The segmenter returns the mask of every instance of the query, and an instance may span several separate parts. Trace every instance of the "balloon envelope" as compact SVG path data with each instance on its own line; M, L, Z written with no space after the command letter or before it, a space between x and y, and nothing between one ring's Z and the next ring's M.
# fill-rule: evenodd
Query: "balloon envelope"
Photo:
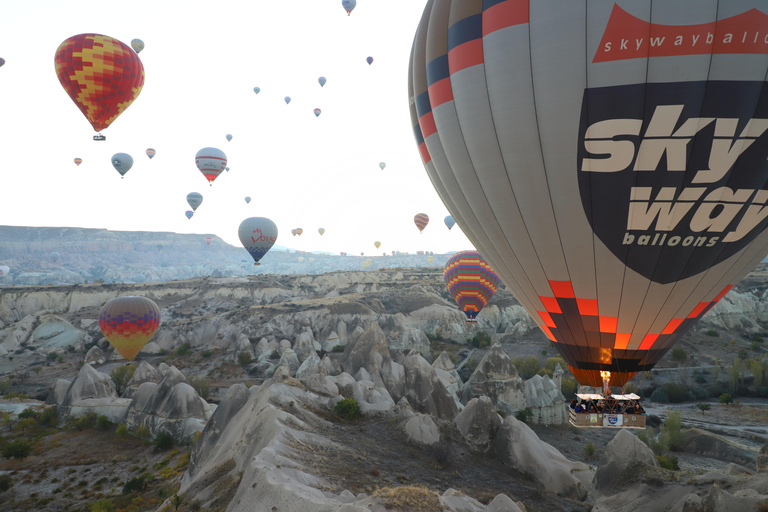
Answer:
M322 236L324 234L325 230L325 229L321 227L321 228L318 229L319 234Z
M212 243L213 238L211 237L205 237L205 240L208 246L209 245Z
M200 206L203 200L203 196L199 193L195 192L192 192L187 195L186 199L188 203L194 212Z
M269 250L274 244L278 235L277 227L274 222L267 218L259 217L251 217L242 221L239 227L238 234L241 242L245 248L254 260L254 264L258 265L260 260Z
M379 165L380 169L382 170L386 167L386 163L384 162L380 162Z
M233 137L231 134L227 134L226 137L227 141L231 141Z
M49 257L50 257L53 263L57 263L61 256L59 252L54 251L54 252L49 253Z
M374 58L370 56L366 58L367 63L370 65L371 65L374 59L372 59Z
M2 67L5 63L6 61L2 58L0 58L0 67Z
M195 157L196 166L204 176L211 184L226 168L227 162L227 158L224 152L216 148L208 147L198 151Z
M156 151L153 149L152 148L148 148L146 151L146 155L151 159L156 155Z
M463 251L452 256L447 262L444 269L443 277L449 292L467 317L468 322L474 321L477 315L488 302L496 291L500 283L499 278L478 252L474 251Z
M159 307L152 300L142 297L127 296L115 298L109 301L102 308L99 317L99 326L102 332L111 345L125 358L131 362L159 328L161 320Z
M756 0L733 3L725 13L714 2L701 12L696 0L592 3L548 2L528 3L433 0L426 5L412 48L409 83L412 125L423 163L441 199L469 239L553 343L582 385L622 385L638 371L647 371L764 256L768 241L767 218L752 216L764 202L768 180L768 89L764 86L768 63L764 41L744 35L734 27L752 26L764 33L768 30L764 4Z
M284 99L285 103L288 104L291 102L291 98L288 96L287 95Z
M144 48L145 46L144 42L140 39L136 38L131 41L131 46L135 51L137 54L141 52Z
M314 109L314 115L315 113L316 117L320 117L319 116L321 113L321 109L317 108Z
M423 213L419 213L414 216L414 222L417 227L421 233L427 225L429 221L429 216Z
M185 216L189 219L191 219L193 217L194 213L193 211L189 210L188 209L185 213Z
M455 224L455 221L452 216L449 215L444 218L444 223L450 231Z
M250 196L247 196L245 197L245 201L248 205L251 201L251 197Z
M318 81L322 88L325 85L327 80L326 79L324 76L322 76L318 78Z
M10 269L8 266L2 265L4 266L0 266L0 276L5 276L9 274L10 273Z
M253 90L255 94L259 94L260 90L260 87L254 87Z
M292 235L295 236L296 236L297 232L296 233L296 229L292 229L291 232Z
M299 236L303 233L303 229L301 228L296 228L296 232Z
M374 245L376 248L377 249L381 246L381 242L380 241L376 241L375 240Z
M80 158L75 158L74 160L74 164L75 162L76 166L79 166L82 162L83 160Z
M112 156L112 164L115 169L123 176L130 170L133 164L133 158L129 155L125 153L117 153Z
M342 5L349 16L356 6L357 0L342 0Z
M95 131L105 130L140 94L144 81L144 68L137 54L126 45L118 40L107 36L96 34L80 34L66 39L56 51L55 60L56 73L62 86L91 124Z

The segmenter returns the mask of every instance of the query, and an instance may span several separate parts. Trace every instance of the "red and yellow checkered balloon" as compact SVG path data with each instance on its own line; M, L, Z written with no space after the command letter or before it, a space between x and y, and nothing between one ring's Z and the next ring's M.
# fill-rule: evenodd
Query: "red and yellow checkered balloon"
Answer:
M66 39L56 51L55 60L56 73L62 86L89 121L96 131L105 130L138 96L144 84L144 69L138 55L128 46L116 39L98 34L80 34Z
M103 306L99 316L99 326L102 332L111 345L125 358L131 362L159 328L161 320L160 310L155 302L144 297L132 296L126 296L112 299Z

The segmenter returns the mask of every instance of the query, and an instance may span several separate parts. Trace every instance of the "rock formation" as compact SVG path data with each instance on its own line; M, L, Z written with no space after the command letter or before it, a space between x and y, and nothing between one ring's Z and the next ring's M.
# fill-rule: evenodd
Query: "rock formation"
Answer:
M489 397L495 405L496 409L502 411L509 416L526 407L524 384L511 360L501 345L497 343L490 348L464 386L462 391L461 402L466 404L473 398L485 395Z
M459 432L472 450L479 452L487 452L491 447L494 438L498 430L501 426L501 420L493 405L492 401L486 396L472 399L460 413L455 417L454 422Z
M598 468L594 478L595 485L599 489L608 489L618 482L624 482L631 477L636 465L641 464L658 467L658 462L652 450L628 430L618 430L614 437L607 445L601 456Z

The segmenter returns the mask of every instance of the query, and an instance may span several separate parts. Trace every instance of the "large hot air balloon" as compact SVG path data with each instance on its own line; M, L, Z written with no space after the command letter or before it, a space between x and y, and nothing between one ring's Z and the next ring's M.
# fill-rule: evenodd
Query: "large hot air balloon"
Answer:
M254 87L253 89L254 93L258 95L260 91L260 87Z
M238 233L241 242L254 260L254 265L260 265L259 262L274 244L278 235L277 227L274 222L267 218L259 217L253 217L243 220L240 225Z
M139 53L143 50L145 46L144 42L140 39L136 38L131 41L131 46L134 51L138 54Z
M152 148L148 148L146 151L146 155L148 156L150 160L156 155L156 150Z
M464 251L455 254L447 262L444 269L443 277L449 292L467 317L467 322L475 322L477 315L488 302L496 291L500 283L500 279L477 251Z
M409 84L412 124L421 156L438 194L463 231L553 343L580 383L592 386L621 386L638 371L647 371L765 255L768 244L768 161L768 91L766 87L768 15L762 1L719 2L694 0L630 2L433 0L427 4L412 47Z
M248 205L251 201L251 197L250 196L247 196L245 197L245 201Z
M381 170L384 170L385 166L386 168L386 163L382 161L382 162L379 163L379 166Z
M133 164L133 160L131 156L125 153L117 153L112 156L112 164L115 169L120 173L122 178L130 170Z
M55 251L52 252L48 254L51 260L53 263L57 263L61 257L60 253Z
M227 134L226 137L227 141L231 141L233 137L231 134Z
M327 80L326 79L324 76L322 76L318 78L318 81L322 88L325 85Z
M195 192L192 192L187 195L186 199L188 203L194 212L200 206L203 200L203 196L199 193Z
M370 56L366 58L367 63L370 65L371 65L374 59L372 59L374 58Z
M211 237L205 237L205 240L207 245L211 245L213 238Z
M7 266L3 265L1 266L0 267L0 276L7 276L10 272L10 268Z
M66 39L56 51L55 60L56 73L62 86L97 132L106 129L140 94L144 81L144 69L138 55L128 46L114 38L97 34L81 34Z
M317 108L315 108L314 111L313 111L317 118L321 113L321 109Z
M213 182L226 168L227 158L224 152L216 148L208 147L198 151L195 157L197 167L209 182L211 186Z
M287 95L284 99L285 103L288 104L291 102L291 98L288 96Z
M99 317L99 326L102 332L111 345L125 358L131 362L159 328L161 319L159 307L151 300L143 297L129 296L113 298L105 304L101 310Z
M325 229L321 227L321 228L318 229L319 234L322 236L324 234L325 230Z
M345 10L349 16L356 6L356 1L358 0L342 0L342 5Z
M82 162L83 160L80 158L75 158L74 160L74 164L75 162L76 166L79 166Z
M381 246L381 242L380 241L376 241L375 240L374 245L376 248L377 249Z
M429 222L428 214L420 213L414 216L414 222L421 234Z
M189 210L188 209L185 213L185 217L186 215L187 219L191 219L193 217L194 213L193 211Z
M301 236L302 232L303 234L303 229L301 228L296 228L296 234L300 236Z
M447 227L450 231L455 224L455 221L452 216L449 215L444 218L444 222Z

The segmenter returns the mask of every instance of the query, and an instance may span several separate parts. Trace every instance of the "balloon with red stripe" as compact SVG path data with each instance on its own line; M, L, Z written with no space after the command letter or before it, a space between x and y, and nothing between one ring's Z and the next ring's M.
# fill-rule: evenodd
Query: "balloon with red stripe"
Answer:
M117 297L107 302L102 309L99 316L99 326L102 332L111 345L125 358L131 362L159 328L161 321L160 309L155 302L144 297L133 296Z
M463 251L452 256L446 263L443 274L444 280L449 292L467 317L467 323L476 322L476 317L487 304L497 290L501 280L477 251Z
M206 147L198 151L195 157L196 166L212 186L213 181L227 168L227 158L225 153L219 149L210 147Z

